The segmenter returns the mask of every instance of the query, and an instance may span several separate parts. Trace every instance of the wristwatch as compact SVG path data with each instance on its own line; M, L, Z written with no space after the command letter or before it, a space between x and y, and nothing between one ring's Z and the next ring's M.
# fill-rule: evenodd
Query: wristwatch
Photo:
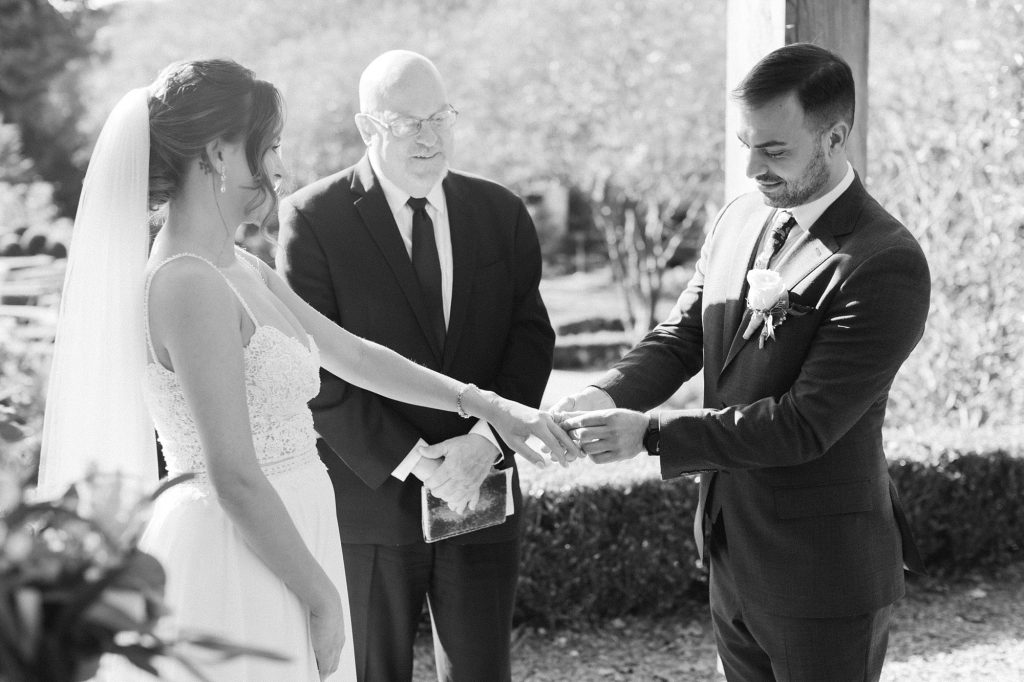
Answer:
M643 439L643 445L648 454L652 456L660 456L660 418L658 414L651 414L648 419L648 424Z

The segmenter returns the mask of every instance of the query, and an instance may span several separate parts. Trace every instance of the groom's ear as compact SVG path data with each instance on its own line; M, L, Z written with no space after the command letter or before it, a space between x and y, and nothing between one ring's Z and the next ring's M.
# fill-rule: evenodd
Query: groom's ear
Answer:
M850 127L847 122L840 120L831 127L826 134L827 136L826 142L828 148L831 152L835 152L845 148L850 132Z

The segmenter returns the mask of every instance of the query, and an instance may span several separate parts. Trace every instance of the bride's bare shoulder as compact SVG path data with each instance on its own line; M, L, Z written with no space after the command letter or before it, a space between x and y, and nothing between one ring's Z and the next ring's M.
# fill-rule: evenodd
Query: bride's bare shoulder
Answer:
M148 309L151 320L164 319L182 321L229 319L236 316L237 304L233 293L222 275L212 264L199 258L183 256L155 264L148 273Z

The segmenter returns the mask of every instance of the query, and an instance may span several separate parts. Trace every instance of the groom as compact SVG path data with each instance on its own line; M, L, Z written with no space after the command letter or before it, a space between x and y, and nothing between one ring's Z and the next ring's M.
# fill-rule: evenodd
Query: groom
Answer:
M554 335L538 290L542 266L537 234L522 201L496 183L448 170L456 116L436 67L413 52L395 51L378 56L364 71L359 84L360 112L355 119L368 152L356 165L300 190L282 204L278 267L295 290L322 313L355 334L383 344L427 367L527 404L538 406L551 368ZM411 680L413 643L425 599L432 619L439 680L509 681L512 614L518 570L521 497L513 453L498 442L486 423L473 424L455 414L406 405L368 393L323 372L321 394L311 403L321 452L335 487L351 606L356 663L360 681ZM511 468L515 512L503 524L432 544L423 542L419 496L424 485L459 509L470 503L495 461L500 469Z
M885 654L892 605L904 592L903 564L919 572L922 567L888 473L881 432L889 389L898 370L922 336L929 303L930 278L927 263L914 237L868 194L847 160L846 147L854 117L854 84L850 68L839 56L809 44L793 44L774 51L757 63L733 93L740 111L739 141L748 151L747 175L757 180L759 191L735 199L718 215L704 245L694 275L669 316L594 385L557 403L553 410L599 410L572 416L563 424L596 462L627 459L643 450L660 457L663 478L702 472L695 529L698 549L709 561L711 610L720 657L729 680L878 680ZM641 414L662 402L704 367L704 408ZM782 281L774 292L746 284L750 269L776 272Z

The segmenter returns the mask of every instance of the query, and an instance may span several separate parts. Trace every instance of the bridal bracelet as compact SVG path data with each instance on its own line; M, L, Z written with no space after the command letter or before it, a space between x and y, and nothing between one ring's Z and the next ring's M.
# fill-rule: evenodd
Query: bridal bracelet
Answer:
M465 392L471 388L477 388L473 383L467 383L458 391L456 399L457 412L460 417L467 420L473 416L464 409L462 401Z

